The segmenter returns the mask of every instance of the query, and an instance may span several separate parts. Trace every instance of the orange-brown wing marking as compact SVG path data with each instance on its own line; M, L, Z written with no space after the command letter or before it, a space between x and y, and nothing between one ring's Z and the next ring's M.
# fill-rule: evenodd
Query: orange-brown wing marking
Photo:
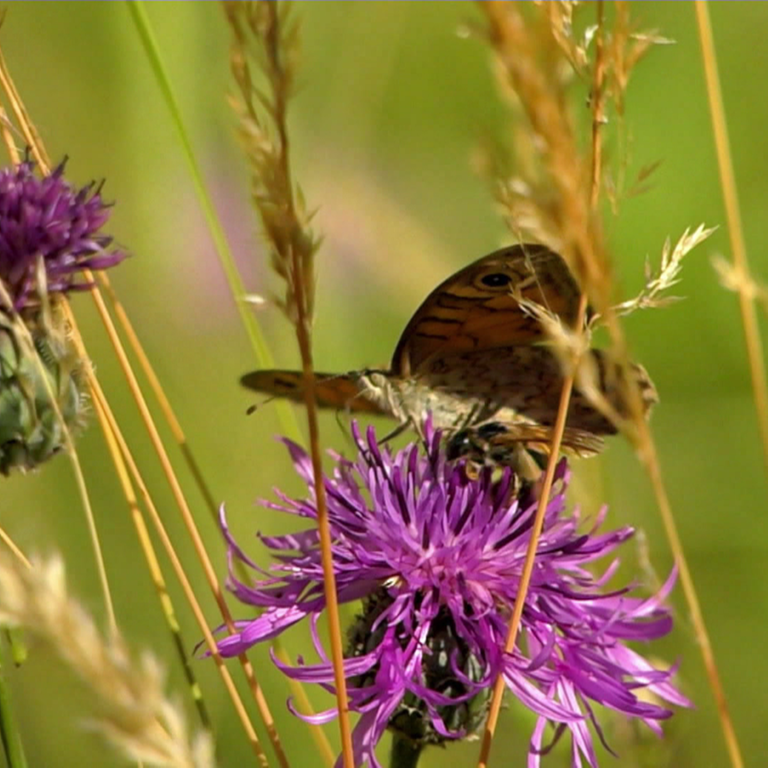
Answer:
M543 246L522 244L504 248L480 259L456 273L433 290L416 312L404 330L393 356L392 370L396 375L411 376L424 367L425 362L439 356L469 351L531 344L545 337L538 320L522 311L517 300L511 295L513 289L529 300L543 306L560 317L565 324L572 326L578 316L579 288L563 259Z
M489 439L489 447L495 449L507 446L511 448L517 444L521 444L530 449L549 454L552 435L552 427L540 425L520 423L499 425L504 427L504 431ZM592 456L600 452L604 444L601 438L583 430L566 427L562 436L561 448L564 452L582 457Z
M366 412L386 414L379 406L362 396L354 376L349 374L332 374L316 372L315 393L319 407L341 409L353 412ZM302 373L298 371L282 370L258 370L241 376L240 382L244 387L256 391L288 399L304 404L304 382Z

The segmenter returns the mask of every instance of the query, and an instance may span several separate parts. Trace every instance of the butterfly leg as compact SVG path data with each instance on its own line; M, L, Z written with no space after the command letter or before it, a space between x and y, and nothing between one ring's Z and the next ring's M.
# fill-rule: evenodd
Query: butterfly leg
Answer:
M520 424L515 429L499 421L489 421L484 423L467 427L456 432L447 442L447 456L449 460L466 459L467 476L476 477L482 468L510 467L523 484L535 484L540 480L547 456L536 449L540 446L524 434Z
M390 432L378 441L378 445L382 445L401 434L411 426L411 422L403 422Z

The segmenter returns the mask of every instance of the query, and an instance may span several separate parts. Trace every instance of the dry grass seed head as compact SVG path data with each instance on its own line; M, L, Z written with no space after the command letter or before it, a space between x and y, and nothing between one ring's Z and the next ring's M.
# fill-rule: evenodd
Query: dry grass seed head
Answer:
M560 243L558 248L593 304L599 308L607 305L611 280L603 250L600 224L590 206L590 166L579 149L570 107L568 84L573 78L572 60L582 49L570 39L572 8L554 8L556 3L542 4L529 19L515 4L486 2L482 4L488 20L488 41L497 58L495 69L503 91L513 90L525 118L530 140L516 151L516 159L529 155L532 146L541 169L537 179L523 179L532 194L525 200L527 218L553 228L545 243ZM512 207L511 223L513 231L518 227L521 209ZM546 202L536 217L530 213L542 201ZM522 165L517 162L516 175L521 176ZM520 202L519 198L510 196L511 202Z
M768 288L758 282L745 270L720 255L714 255L711 260L712 265L718 275L721 285L728 290L740 294L744 294L751 300L760 301L766 311L768 311Z
M314 256L320 244L310 228L311 215L307 211L301 191L293 185L290 168L287 123L287 105L294 92L295 70L298 53L298 25L292 21L289 6L283 2L224 2L225 14L233 34L230 58L232 72L239 92L239 98L230 100L239 120L240 135L251 170L252 199L261 219L264 236L270 250L270 263L275 272L285 283L285 298L275 300L295 325L300 314L311 318L314 305ZM250 63L258 67L257 78L267 81L264 89L258 87ZM304 312L297 312L300 303Z
M68 594L63 563L57 555L46 560L33 557L31 568L8 555L0 555L0 622L9 626L17 626L45 641L71 669L97 698L99 715L91 724L129 759L153 765L177 768L206 768L214 765L210 740L207 735L198 736L190 743L184 716L180 707L166 698L163 691L164 675L160 666L153 656L146 654L137 663L132 660L123 639L116 635L103 637L90 616L81 605Z
M662 249L659 269L655 271L650 267L650 261L646 260L645 273L645 285L636 296L613 307L614 312L620 315L627 315L639 309L656 308L664 307L680 299L680 297L661 295L679 282L683 258L694 248L710 236L717 228L707 228L702 224L693 230L687 227L673 248L668 237Z

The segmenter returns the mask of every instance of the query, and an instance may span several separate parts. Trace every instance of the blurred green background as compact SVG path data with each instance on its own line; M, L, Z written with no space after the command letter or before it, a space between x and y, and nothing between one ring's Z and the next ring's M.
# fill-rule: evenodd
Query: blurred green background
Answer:
M303 40L299 93L292 112L295 170L325 241L318 262L316 359L319 370L344 370L385 363L411 312L440 279L510 239L469 161L482 135L506 127L483 44L456 34L459 26L479 17L472 3L298 3ZM225 501L233 529L258 557L254 531L285 531L286 521L252 504L276 485L299 492L286 455L272 441L280 429L274 404L244 413L257 400L236 385L241 372L257 367L207 232L178 141L124 3L35 3L7 2L1 41L9 67L54 161L68 154L70 177L81 183L105 176L105 196L117 202L109 229L134 256L111 274L218 500ZM723 227L688 257L678 294L687 298L667 309L634 315L626 325L635 357L648 367L662 396L652 420L666 480L747 764L765 765L768 612L766 488L736 298L719 286L709 256L729 251ZM608 227L617 271L628 296L641 285L646 254L657 262L664 240L700 223L725 224L692 3L632 3L637 29L654 29L677 43L655 48L634 73L627 98L633 167L662 161L648 193L629 200ZM263 294L279 287L265 266L229 96L228 33L217 3L151 3L146 6L198 155L250 291ZM768 70L768 3L710 3L746 236L755 274L768 280L768 237L763 224L768 201L767 101L762 94ZM182 679L102 437L94 423L78 443L101 533L121 628L135 649L150 647L170 664L169 687L182 692ZM72 589L98 617L103 613L87 531L69 461L61 456L36 474L3 480L0 522L26 552L62 552ZM32 645L29 661L11 677L31 766L113 766L123 761L81 725L89 714L87 695L46 649ZM662 742L614 724L607 729L620 757L603 756L601 765L727 766L723 741L686 607L677 588L675 633L650 651L669 662L681 660L680 683L697 708L676 713ZM614 439L603 457L578 465L575 492L590 512L609 502L611 525L631 523L643 530L646 553L629 543L622 557L633 565L648 555L658 576L665 577L672 562L647 479L627 445ZM140 420L88 296L73 300L93 361L214 626L219 621ZM294 766L317 763L308 732L284 707L288 687L260 647L251 654ZM220 766L253 765L248 746L209 661L194 663L215 718ZM522 765L532 722L509 706L493 754L494 765ZM280 311L268 306L257 314L279 365L293 368L299 360L296 345ZM224 546L174 448L171 452L221 577L225 576ZM424 766L474 765L478 745L464 744L426 754ZM200 635L167 569L190 651ZM333 414L322 419L324 444L341 449L347 444ZM307 648L308 631L302 626L285 638L292 658ZM568 764L562 751L547 758L550 765ZM331 741L338 744L336 726L327 727ZM313 693L317 707L329 700ZM233 603L235 616L249 615Z

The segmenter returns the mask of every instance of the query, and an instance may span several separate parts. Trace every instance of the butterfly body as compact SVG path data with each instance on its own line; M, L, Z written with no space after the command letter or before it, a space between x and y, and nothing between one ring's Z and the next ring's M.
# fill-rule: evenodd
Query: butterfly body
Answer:
M538 319L521 308L519 298L541 305L570 329L576 325L580 295L579 288L562 258L540 245L521 245L502 249L465 267L435 289L413 315L399 341L389 369L369 369L340 374L316 373L315 396L319 406L385 415L419 430L429 412L433 425L450 435L487 424L501 425L500 432L479 433L468 441L476 453L491 440L509 445L547 446L555 422L563 380L562 368ZM616 425L576 385L572 393L563 448L582 455L598 452L602 446L601 436L616 433ZM601 350L589 350L584 358L595 387L613 413L623 417L628 413L621 369ZM253 371L240 380L249 389L304 402L304 381L299 371ZM642 366L630 365L625 371L638 385L646 411L657 400L654 387Z
M400 424L411 423L418 428L430 413L433 426L446 432L451 432L464 425L492 417L499 409L495 403L454 379L455 387L444 387L437 385L433 378L427 375L404 377L387 372L376 372L372 374L365 372L359 379L362 395L377 405L382 413L396 419Z

